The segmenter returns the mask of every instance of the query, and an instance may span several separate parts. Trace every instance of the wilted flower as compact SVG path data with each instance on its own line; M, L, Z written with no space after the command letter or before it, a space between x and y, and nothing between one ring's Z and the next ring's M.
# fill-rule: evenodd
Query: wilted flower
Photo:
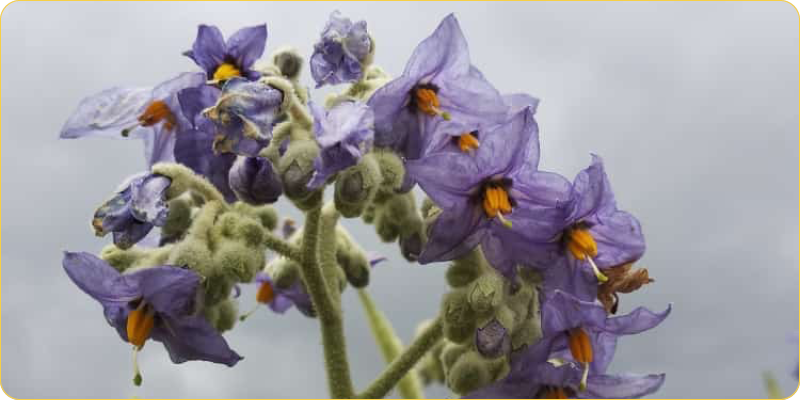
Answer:
M165 223L168 212L168 207L163 198L164 193L171 184L171 180L167 177L155 174L145 174L134 177L122 186L114 196L99 207L96 211L92 222L96 235L103 236L112 231L114 244L121 249L129 248L141 240L151 231L154 226L161 226Z
M198 313L196 299L200 276L190 270L169 266L161 266L139 269L129 273L121 274L107 263L91 254L66 252L63 261L63 267L73 282L83 291L102 304L107 322L115 328L122 339L134 345L135 384L141 384L141 378L136 361L136 355L150 338L163 343L174 363L180 363L191 360L202 360L233 366L243 358L230 349L222 336Z
M278 200L282 192L282 183L272 164L268 159L261 157L253 157L239 156L230 171L229 176L229 181L230 187L240 200L255 205L259 205L273 203Z
M63 127L60 134L61 138L75 138L95 136L118 138L139 138L145 140L145 155L148 167L158 162L168 162L174 160L172 153L176 137L175 132L185 121L182 117L176 96L179 91L187 88L205 85L205 79L202 73L183 73L152 88L114 87L83 99Z
M319 42L315 44L313 53L310 60L311 74L317 84L317 88L327 84L333 85L348 82L356 81L362 78L364 73L364 63L372 49L372 42L367 30L366 21L360 21L353 23L349 18L343 17L339 11L334 10L321 34Z
M201 24L198 28L197 36L191 50L185 51L184 55L190 58L206 72L207 79L217 82L221 82L236 77L244 77L251 80L259 79L260 74L252 69L253 64L261 57L265 48L267 36L267 28L265 24L241 29L234 33L226 42L220 30L215 26Z
M284 94L279 90L271 86L258 82L252 82L242 78L232 78L226 82L218 99L216 105L204 111L204 115L215 123L217 131L213 146L215 151L222 153L230 152L242 155L256 156L261 149L267 145L272 137L272 129L280 113Z
M314 132L317 142L321 148L319 157L315 161L314 166L315 170L308 187L314 189L318 188L325 184L327 179L338 172L356 164L361 157L371 148L374 133L373 129L374 123L373 114L369 107L361 103L348 101L337 105L330 110L326 111L314 103L309 104L314 118Z
M505 123L489 130L483 142L474 154L447 152L431 154L421 159L407 162L407 173L412 175L428 195L442 210L430 229L425 247L419 258L420 263L451 260L462 256L479 244L489 262L506 276L513 275L515 264L543 266L533 262L551 257L559 248L552 240L563 228L563 211L560 207L568 197L569 183L559 175L537 171L539 154L537 126L531 108L526 108Z
M425 137L443 120L479 120L488 125L504 122L508 114L507 106L499 92L488 83L478 69L471 65L467 43L455 17L451 14L446 17L432 34L418 45L408 62L402 75L379 89L372 95L368 103L375 113L375 146L393 148L411 161L422 156L424 145L429 139ZM412 183L404 185L409 190Z
M600 269L613 267L636 261L642 256L645 250L645 244L640 225L636 218L626 212L618 210L614 196L600 157L593 155L591 165L577 175L573 184L567 209L566 226L562 236L563 252L569 263L575 267L591 268L600 283L608 280Z

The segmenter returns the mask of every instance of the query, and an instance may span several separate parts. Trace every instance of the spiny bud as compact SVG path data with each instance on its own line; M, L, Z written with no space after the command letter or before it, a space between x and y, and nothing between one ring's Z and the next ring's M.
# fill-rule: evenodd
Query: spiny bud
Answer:
M130 248L125 250L121 249L114 245L108 245L101 250L100 258L107 262L118 271L123 272L134 265L137 261L146 256L146 252L142 249L136 246Z
M441 310L444 324L443 329L446 338L457 343L462 343L472 337L475 327L475 316L467 300L467 293L463 290L454 290L444 295Z
M174 247L167 261L167 265L181 266L185 266L196 272L200 275L206 277L213 273L213 269L212 256L211 252L203 242L189 239L185 239Z
M339 173L335 185L334 200L336 208L344 217L348 218L357 217L372 200L379 187L381 179L381 173L377 162L374 157L368 154L362 158L358 164Z
M273 230L277 227L278 221L278 217L277 213L273 207L269 205L255 206L242 202L236 202L233 207L234 210L240 213L251 217L261 223L262 227L269 231Z
M217 246L219 246L213 257L213 263L218 271L234 278L239 282L245 283L250 282L254 279L256 274L263 266L265 262L264 251L260 248L254 248L235 241L224 241Z

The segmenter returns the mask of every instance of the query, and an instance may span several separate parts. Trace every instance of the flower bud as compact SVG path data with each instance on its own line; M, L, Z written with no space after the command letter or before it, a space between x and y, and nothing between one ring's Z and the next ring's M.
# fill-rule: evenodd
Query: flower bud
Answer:
M367 205L371 202L375 195L380 184L381 178L379 166L373 157L364 156L358 164L341 172L337 178L335 186L334 199L335 205L338 211L346 218L350 218L359 216Z
M191 216L191 204L190 200L183 198L177 198L170 201L168 206L170 211L164 224L161 229L161 237L160 244L171 243L180 239L190 227L192 221Z
M397 154L391 151L376 151L372 153L378 164L379 165L382 178L382 186L392 192L393 192L400 188L405 175L405 169L402 161Z
M312 140L297 140L290 143L285 154L281 158L279 164L279 169L281 178L286 196L295 201L298 206L313 198L315 193L320 192L317 190L309 189L307 186L314 172L314 161L317 157L319 153L319 146Z
M279 198L283 191L282 185L280 180L273 168L272 164L268 159L261 157L247 157L239 156L229 171L229 184L231 189L241 201L255 205L274 203Z
M279 69L281 74L287 78L292 79L297 79L303 67L303 58L298 53L296 49L287 47L278 50L272 54L272 63Z
M503 278L495 273L489 271L481 276L468 287L468 299L471 307L477 314L484 315L495 309L503 300Z
M408 233L404 233L400 235L399 242L401 253L406 260L410 262L416 262L423 249L424 242L422 230L418 229Z
M443 328L445 337L450 340L457 343L463 343L473 336L475 328L475 315L468 302L466 291L462 290L454 290L444 295L442 303Z
M477 350L483 357L493 359L508 354L511 349L511 338L508 330L496 319L492 319L486 324L476 330L475 342Z
M480 355L473 351L469 351L462 355L449 370L447 374L447 382L449 388L458 394L465 394L483 387L491 382L491 370L490 372L491 363L483 359Z

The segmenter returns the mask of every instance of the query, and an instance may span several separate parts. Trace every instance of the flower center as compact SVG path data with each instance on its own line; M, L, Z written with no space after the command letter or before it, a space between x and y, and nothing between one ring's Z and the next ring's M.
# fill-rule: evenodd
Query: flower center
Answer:
M597 245L593 237L587 228L578 226L568 230L567 235L567 248L574 257L579 260L584 260L588 257L597 257Z
M511 221L506 220L503 216L512 213L512 203L505 185L501 182L493 182L485 185L483 192L482 206L484 211L488 218L499 218L504 225L511 227Z
M155 314L154 310L142 301L136 309L130 312L127 318L127 325L126 329L129 342L139 349L143 347L147 339L149 338L154 325L154 318Z
M235 65L231 63L225 62L220 65L215 71L213 75L213 80L219 82L227 80L231 78L241 76L241 72Z
M608 282L608 278L602 273L593 260L598 254L597 244L586 225L582 223L579 223L566 231L566 247L575 259L582 261L587 261L590 265L595 275L600 283Z
M272 302L275 297L274 290L270 282L263 282L260 286L257 293L256 298L257 302L263 304L267 304Z
M171 130L176 126L176 117L164 101L152 101L142 114L137 118L140 123L140 126L147 127L152 126L160 122L164 121L164 129Z
M470 133L465 133L459 136L457 142L459 149L463 152L469 152L476 149L480 146L480 142L474 134L477 134L477 132L468 132Z
M586 387L588 376L589 365L593 360L593 352L590 339L584 328L578 327L570 330L568 334L568 344L572 355L576 362L583 363L584 369L579 388L582 392Z
M443 111L439 108L440 106L439 99L437 94L438 90L434 85L420 85L412 89L412 102L416 109L430 116L440 116L445 120L450 120L450 116L449 113Z

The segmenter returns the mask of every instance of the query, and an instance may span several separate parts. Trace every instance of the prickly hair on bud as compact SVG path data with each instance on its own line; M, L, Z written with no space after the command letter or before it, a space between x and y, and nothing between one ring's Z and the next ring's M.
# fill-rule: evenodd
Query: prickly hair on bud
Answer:
M461 395L474 391L487 385L492 381L494 366L492 361L486 360L474 351L470 350L461 355L447 372L447 386L454 392Z
M121 273L135 265L140 260L146 257L148 252L144 249L136 246L123 250L114 245L106 245L101 251L99 257L108 263L118 271Z
M166 240L172 242L180 239L188 230L192 222L192 209L193 203L189 196L182 196L169 201L169 213L164 224L161 228L162 241Z
M336 257L337 261L344 273L347 281L355 288L361 288L366 287L369 283L371 266L365 252L350 236L343 226L338 225L336 231L336 240L337 244L336 251Z
M446 272L446 279L449 285L454 288L464 287L475 280L486 270L483 266L486 262L478 247L469 252L460 258L453 261Z
M291 142L288 147L285 154L281 158L278 167L281 179L283 183L285 195L299 206L303 204L307 206L306 201L321 191L309 189L307 185L311 178L314 172L314 161L317 157L319 153L319 146L312 140L297 140ZM302 208L303 212L308 209ZM313 207L318 204L312 204Z
M287 78L293 80L297 79L303 67L304 62L297 50L291 47L281 47L271 54L271 58L273 65L276 66L282 75Z
M223 274L215 274L205 278L202 282L203 305L206 307L213 307L230 297L235 284L234 279Z
M233 207L234 212L235 211L253 218L260 223L262 227L269 231L274 230L278 224L278 215L273 206L269 205L255 206L242 202L236 202Z
M361 158L359 163L339 173L335 182L334 202L337 210L346 218L351 218L359 216L367 205L371 203L377 191L382 180L380 168L376 160L370 153Z
M236 282L245 283L253 281L257 272L264 266L265 262L264 249L257 247L247 246L240 242L229 240L218 242L218 247L213 256L213 262L217 271L233 278Z
M405 171L404 164L398 155L392 151L384 150L376 150L372 153L380 169L382 179L381 186L391 192L399 189L403 182Z
M218 331L222 333L233 328L238 318L238 303L229 298L220 302L216 305L212 307L204 307L204 315L210 324Z
M264 272L271 277L276 287L284 289L291 287L296 282L300 279L299 274L299 266L294 262L284 257L277 257L268 263L264 270Z
M456 343L463 343L472 338L476 327L476 316L469 304L466 290L458 289L445 294L443 297L441 308L441 313L443 320L443 329L445 337L449 340Z
M496 273L486 272L470 284L467 289L468 293L468 300L473 311L477 314L482 316L491 313L501 304L504 299L505 282L503 277Z
M166 262L167 265L184 266L196 272L201 276L206 277L214 273L214 265L212 259L212 254L206 243L191 238L187 238L174 246Z

